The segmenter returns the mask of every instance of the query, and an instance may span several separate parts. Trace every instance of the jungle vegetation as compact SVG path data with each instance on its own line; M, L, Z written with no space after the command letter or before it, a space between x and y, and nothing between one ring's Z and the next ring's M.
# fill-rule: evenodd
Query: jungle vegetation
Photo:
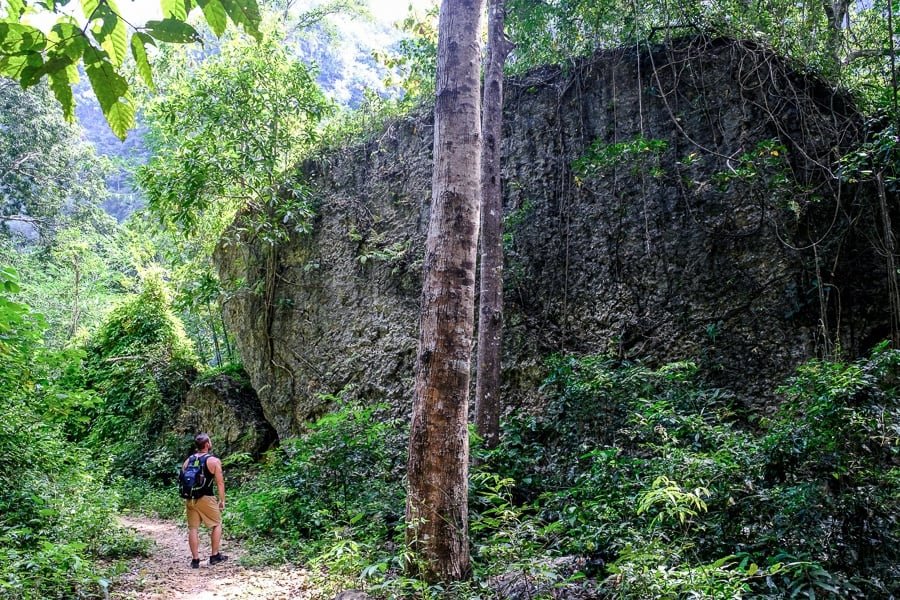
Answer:
M317 210L313 193L295 174L295 164L339 146L367 139L393 118L432 106L439 63L438 12L409 13L400 42L375 54L385 84L351 109L334 101L316 78L325 68L302 57L301 42L333 14L360 15L357 2L298 3L275 0L162 0L163 19L132 25L112 0L82 0L87 25L69 14L69 1L0 1L0 544L0 598L100 598L126 560L148 551L145 543L116 525L115 515L125 509L175 518L181 515L173 475L190 442L167 428L180 400L197 378L241 372L239 351L222 317L222 303L232 292L217 277L211 254L240 211L246 227L271 247L310 230ZM650 365L611 356L559 353L542 357L544 411L509 410L489 444L467 431L463 410L452 435L473 440L454 482L467 528L453 544L470 556L458 569L408 535L417 510L407 510L408 448L416 448L417 422L391 418L385 406L362 405L348 389L334 395L336 410L311 423L303 436L283 440L260 461L226 456L228 477L237 482L225 527L254 547L257 561L292 560L309 566L324 598L351 586L383 598L487 598L512 579L531 597L676 598L890 598L900 593L900 326L895 322L892 336L860 357L834 352L810 359L771 392L777 403L755 412L703 379L689 354L673 364ZM506 0L507 75L553 64L564 67L603 47L645 47L685 36L727 36L771 48L801 71L851 93L869 128L867 141L836 161L847 178L874 182L887 201L896 203L897 139L896 5L891 2L812 1ZM150 159L137 167L96 153L74 117L84 76L114 135L124 139L140 120ZM121 223L104 211L110 171L126 167L147 204ZM52 19L46 31L30 20L39 13ZM468 373L456 373L455 385L468 391ZM887 301L900 319L900 291ZM462 248L474 257L474 230Z

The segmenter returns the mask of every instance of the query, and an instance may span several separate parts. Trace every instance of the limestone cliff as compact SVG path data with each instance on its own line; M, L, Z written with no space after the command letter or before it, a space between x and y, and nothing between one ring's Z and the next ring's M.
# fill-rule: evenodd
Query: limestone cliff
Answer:
M708 378L750 402L804 359L839 348L853 354L889 333L884 267L868 238L879 226L866 192L841 184L834 167L839 153L861 139L860 121L847 99L816 80L797 75L769 53L753 45L726 40L693 39L637 52L633 49L604 52L565 68L547 68L508 82L503 143L506 229L504 386L508 404L537 399L544 357L555 352L606 352L655 362L683 358L698 360ZM430 116L425 113L395 122L365 144L339 150L300 167L319 205L313 232L272 249L236 224L221 241L216 258L222 280L234 290L225 301L225 316L267 417L281 437L296 432L309 417L327 408L328 397L351 385L355 396L388 401L404 411L411 398L423 241L430 199L432 132Z

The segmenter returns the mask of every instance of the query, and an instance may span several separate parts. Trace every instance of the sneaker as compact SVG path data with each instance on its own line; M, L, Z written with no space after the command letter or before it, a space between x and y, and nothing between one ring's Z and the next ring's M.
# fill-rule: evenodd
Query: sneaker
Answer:
M209 564L212 565L223 562L227 560L228 556L223 554L220 552L215 555L211 555L209 558Z
M199 569L200 565L200 559L198 558L196 559L192 559L191 562L191 568L195 569Z

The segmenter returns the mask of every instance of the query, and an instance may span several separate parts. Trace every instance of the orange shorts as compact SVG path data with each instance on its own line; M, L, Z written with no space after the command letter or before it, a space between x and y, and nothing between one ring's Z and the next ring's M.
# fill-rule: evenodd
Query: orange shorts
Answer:
M203 524L210 528L221 525L221 515L217 500L215 496L202 496L201 498L185 500L188 528L191 529L198 529L202 520Z

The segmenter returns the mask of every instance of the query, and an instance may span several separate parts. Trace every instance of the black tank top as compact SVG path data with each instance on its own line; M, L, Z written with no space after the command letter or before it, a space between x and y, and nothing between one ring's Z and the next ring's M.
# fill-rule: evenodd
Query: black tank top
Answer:
M199 490L202 496L214 496L213 487L214 477L207 465L207 460L214 455L207 453L202 454L195 454L190 457L189 461L195 457L200 459L204 475L205 481L203 486Z

